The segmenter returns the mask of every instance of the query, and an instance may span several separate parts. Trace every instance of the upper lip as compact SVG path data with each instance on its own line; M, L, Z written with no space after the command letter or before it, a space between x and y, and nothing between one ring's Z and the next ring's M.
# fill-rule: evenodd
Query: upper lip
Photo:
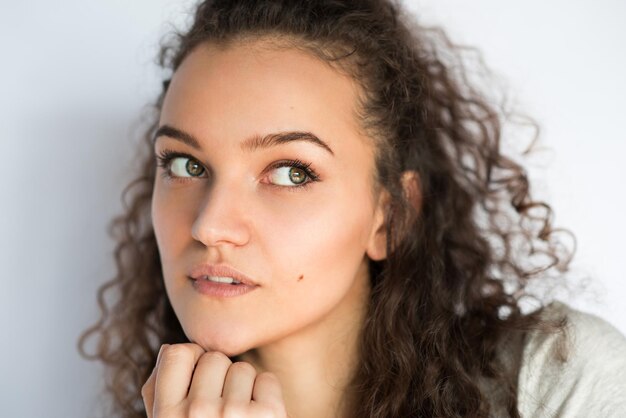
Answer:
M230 277L246 285L254 286L258 285L254 281L244 274L231 267L226 265L221 265L201 264L192 268L189 273L189 277L195 280L202 278L203 276L207 276Z

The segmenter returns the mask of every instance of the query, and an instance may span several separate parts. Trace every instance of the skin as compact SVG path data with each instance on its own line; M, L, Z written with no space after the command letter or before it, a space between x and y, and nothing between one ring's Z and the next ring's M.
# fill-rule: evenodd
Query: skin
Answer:
M162 177L166 170L159 167L153 192L152 216L168 297L190 342L163 347L153 373L142 391L149 414L167 410L154 416L184 417L191 411L206 411L206 417L226 416L234 409L248 416L289 416L298 418L342 415L340 405L343 390L355 365L357 340L369 297L368 257L377 261L385 257L384 215L388 202L387 192L373 193L374 154L371 139L362 135L354 111L359 88L354 81L308 53L296 49L274 48L260 41L221 48L208 44L200 45L187 56L174 75L165 98L159 122L192 134L202 146L200 151L165 134L156 138L155 154L165 148L190 155L205 171L186 172L187 159L178 157L175 180ZM198 294L187 277L189 269L199 263L226 264L246 274L259 285L254 291L237 297L219 298ZM239 146L248 137L283 131L310 131L329 145L333 153L304 140L248 151ZM309 163L320 179L297 190L287 168L270 168L273 162L294 158ZM240 361L232 364L227 356L237 356Z

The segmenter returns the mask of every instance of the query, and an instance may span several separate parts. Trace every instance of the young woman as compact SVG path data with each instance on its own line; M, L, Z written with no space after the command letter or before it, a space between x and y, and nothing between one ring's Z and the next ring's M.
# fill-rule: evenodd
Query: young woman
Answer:
M154 122L146 134L141 176L128 187L135 192L125 215L114 221L118 275L99 291L103 317L80 341L97 332L100 337L96 358L107 364L115 417L358 417L617 416L626 413L626 339L606 322L557 302L550 304L528 290L530 281L545 282L554 270L565 273L571 256L555 237L549 205L532 199L525 169L501 151L501 112L465 78L460 52L440 31L424 29L408 19L397 4L384 0L271 0L263 1L225 0L200 2L190 29L162 48L160 64L173 71L156 103ZM109 288L119 291L115 305L108 308L104 297ZM524 312L524 300L534 297L544 308Z

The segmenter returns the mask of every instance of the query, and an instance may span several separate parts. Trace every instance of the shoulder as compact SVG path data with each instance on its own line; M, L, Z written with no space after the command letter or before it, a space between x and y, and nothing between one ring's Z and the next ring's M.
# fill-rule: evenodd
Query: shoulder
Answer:
M563 333L545 333L538 331L529 332L525 337L523 346L518 379L518 406L522 417L570 417L595 416L609 417L626 416L626 338L616 328L606 321L592 314L576 310L561 302L553 302L544 309L542 316L548 319L566 318L566 325Z

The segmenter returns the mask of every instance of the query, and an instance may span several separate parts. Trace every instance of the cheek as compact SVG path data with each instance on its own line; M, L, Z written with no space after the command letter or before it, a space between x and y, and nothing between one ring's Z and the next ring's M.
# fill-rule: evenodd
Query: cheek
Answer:
M310 203L305 207L284 208L274 220L262 222L269 227L258 235L263 237L265 251L275 278L280 278L280 283L272 282L273 308L264 314L268 324L284 324L286 329L295 330L316 322L332 312L344 312L346 308L360 302L358 295L366 278L358 276L365 252L367 231L371 223L367 204L355 205L354 202L335 199L317 199L314 204Z
M343 286L352 279L365 253L368 236L372 220L369 201L365 199L358 205L359 196L367 196L353 188L351 193L318 194L315 199L308 199L304 202L285 205L269 213L262 219L258 219L258 227L262 228L257 234L263 242L264 251L273 262L274 267L280 268L279 277L304 284L310 282L318 283L324 281L344 282ZM299 276L304 274L304 279L298 280Z
M151 205L151 214L152 222L159 251L164 270L166 269L182 257L182 252L186 243L190 238L192 212L183 210L186 208L193 208L193 202L186 202L183 196L171 196L167 192L162 190L157 186L154 190Z

